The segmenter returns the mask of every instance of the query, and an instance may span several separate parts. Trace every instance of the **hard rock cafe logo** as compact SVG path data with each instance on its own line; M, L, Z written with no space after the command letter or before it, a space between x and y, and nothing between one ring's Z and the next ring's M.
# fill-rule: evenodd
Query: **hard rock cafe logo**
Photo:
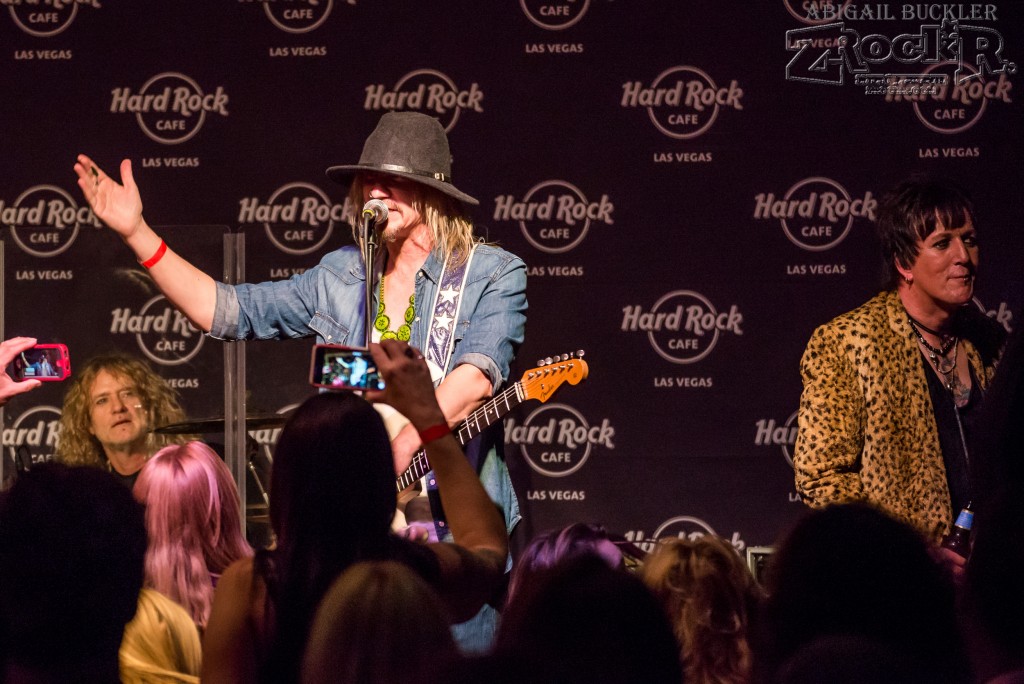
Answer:
M654 532L651 536L647 536L643 530L630 530L625 533L624 537L642 550L649 552L653 550L659 540L673 538L693 541L705 536L720 536L706 521L693 516L683 515L671 518L663 522ZM743 551L746 547L746 543L741 537L739 532L733 532L731 537L723 537L738 553Z
M822 251L831 249L843 241L850 232L855 218L862 218L874 221L878 203L869 190L856 198L836 181L826 177L810 177L797 182L780 198L773 193L758 193L754 198L755 206L753 215L755 219L778 219L787 238L794 244L807 251Z
M112 90L110 113L134 113L141 129L148 137L156 142L168 145L180 144L194 137L202 127L207 114L215 114L225 117L229 115L227 108L229 97L222 86L217 86L213 92L206 93L196 81L185 75L175 72L164 72L150 78L136 93L129 87L117 87Z
M784 458L791 468L793 466L792 451L795 445L798 429L797 421L798 411L794 411L784 423L780 425L773 419L761 419L755 422L755 444L759 446L775 445L780 447Z
M1008 334L1014 333L1013 322L1013 314L1007 302L1003 301L994 309L988 309L976 296L972 300L980 311L997 322L1005 329Z
M263 453L267 458L268 462L272 462L272 453L281 434L283 427L266 427L247 431L249 435L252 438L255 444ZM277 415L289 417L300 404L294 403L282 407L276 411Z
M272 24L282 31L293 34L301 34L310 32L320 27L327 19L333 8L334 0L290 0L286 2L276 2L272 0L255 0L262 4L264 12ZM241 0L249 3L254 0ZM349 0L350 4L354 4L354 0Z
M0 198L0 224L9 228L11 236L19 247L28 254L38 257L53 257L66 251L75 240L82 224L101 228L100 223L88 206L79 207L72 196L61 188L51 185L37 185L26 190L8 205Z
M137 344L144 355L155 363L165 366L174 366L186 363L195 357L201 348L205 338L188 320L182 313L172 307L163 295L158 295L145 303L137 314L129 307L122 307L111 310L110 334L131 334L135 336Z
M558 31L571 27L581 20L589 8L590 0L520 0L520 5L524 13L529 20L540 28L551 31Z
M2 435L3 446L7 447L9 455L12 461L27 467L34 463L52 460L58 443L59 435L59 421L61 413L58 408L45 405L39 405L24 412L15 419L11 426L3 428ZM26 451L31 463L25 462L25 457L20 452Z
M519 446L521 453L533 470L548 477L563 477L578 471L588 459L594 446L600 446L610 450L615 448L613 441L616 432L606 417L599 425L591 426L580 412L566 404L548 403L530 413L521 425L513 417L504 421L506 443Z
M966 131L978 123L990 102L1011 104L1012 83L1005 72L984 76L975 68L967 64L962 66L972 77L956 79L955 73L959 65L955 62L948 61L940 64L931 65L924 70L924 74L941 76L941 83L930 92L904 93L897 91L886 93L885 102L910 102L919 121L930 130L943 134L956 134Z
M652 348L665 360L678 364L690 364L701 360L711 353L718 341L721 333L726 332L742 336L743 317L734 303L727 311L719 312L709 300L698 292L687 290L675 290L664 295L647 311L640 305L629 305L623 308L622 330L646 332Z
M648 87L640 81L630 81L623 84L623 93L620 103L623 108L645 108L651 121L660 132L669 137L677 139L690 139L698 137L709 130L717 118L722 108L743 109L742 100L744 93L734 78L727 86L721 87L703 70L690 66L674 66L660 73Z
M369 84L365 89L364 110L369 111L418 111L438 118L447 132L451 131L463 110L483 112L481 104L484 94L477 83L473 82L468 89L459 88L451 78L439 71L431 69L420 69L404 75L390 89L384 84Z
M602 194L599 200L590 202L579 187L562 180L548 180L537 184L528 191L521 200L516 200L513 195L501 195L495 198L494 221L516 220L528 242L540 251L555 254L566 252L576 247L583 241L593 222L599 222L609 226L615 224L612 215L615 207L606 194Z
M14 23L26 34L36 37L48 38L60 34L70 26L77 15L79 7L89 7L99 9L101 6L99 0L33 0L1 0L0 5L6 5Z
M326 193L313 184L302 182L291 182L276 189L264 203L258 197L244 197L239 202L238 223L242 225L262 223L271 242L283 252L293 255L302 255L314 252L322 247L333 233L336 223L344 223L352 219L352 208L347 198L341 203L332 202Z

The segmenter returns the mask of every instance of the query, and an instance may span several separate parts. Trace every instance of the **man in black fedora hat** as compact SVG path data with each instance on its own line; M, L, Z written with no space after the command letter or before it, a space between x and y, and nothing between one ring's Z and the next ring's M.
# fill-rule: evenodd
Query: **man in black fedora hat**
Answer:
M526 267L520 258L474 237L469 208L480 203L453 185L448 141L442 125L433 117L413 112L387 112L367 139L358 163L330 167L326 172L331 179L349 185L354 207L376 199L389 210L381 232L383 248L370 269L375 314L370 339L401 338L424 354L435 378L437 399L450 427L464 419L508 379L509 367L524 336ZM121 162L122 186L104 173L86 155L79 155L75 167L80 187L96 215L122 237L168 299L196 325L217 339L260 339L317 336L319 342L362 347L366 334L366 272L359 247L347 246L327 254L317 266L287 280L234 286L218 282L174 253L143 219L141 198L128 159ZM500 421L466 449L492 499L502 508L510 532L520 518L518 504L501 452ZM397 414L384 417L391 432L397 474L404 472L422 443L446 428L421 435ZM443 539L450 537L438 499L432 494L427 534ZM491 628L461 641L470 648L486 646Z

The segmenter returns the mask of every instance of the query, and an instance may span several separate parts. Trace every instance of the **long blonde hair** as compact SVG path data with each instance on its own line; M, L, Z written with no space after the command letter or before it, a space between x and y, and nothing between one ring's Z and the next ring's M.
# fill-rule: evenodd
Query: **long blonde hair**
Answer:
M72 382L65 396L60 422L60 434L55 459L70 465L82 465L105 468L108 464L102 445L91 432L90 391L100 371L131 380L146 411L150 427L180 422L186 417L179 404L176 392L141 359L121 354L111 354L91 358ZM152 453L166 445L188 441L184 435L158 435L150 432L147 437L147 452Z
M143 589L140 593L136 615L127 625L119 652L120 676L122 684L198 684L201 665L201 645L199 633L189 614L175 602L152 589Z
M750 618L760 599L760 589L743 561L728 542L713 536L704 536L694 540L673 538L661 540L644 562L641 573L644 582L660 600L670 619L680 648L680 657L686 681L707 684L739 684L750 681L752 658L748 632Z

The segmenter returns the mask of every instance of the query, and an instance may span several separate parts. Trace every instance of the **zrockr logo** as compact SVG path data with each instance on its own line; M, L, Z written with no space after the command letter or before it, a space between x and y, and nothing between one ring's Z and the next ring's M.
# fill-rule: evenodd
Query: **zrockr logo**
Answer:
M158 295L145 303L137 314L129 307L122 307L111 310L110 333L116 335L133 334L143 354L155 363L165 366L174 366L186 363L195 357L201 348L205 338L182 313L172 307L163 295Z
M648 537L642 529L628 530L623 537L647 553L653 550L659 540L672 538L683 539L692 541L705 536L720 536L708 523L701 519L690 515L681 515L666 520ZM734 531L730 537L722 537L726 542L730 543L738 553L743 551L746 547L746 543L741 537L739 531Z
M874 221L878 203L869 190L856 198L836 181L827 177L817 176L798 181L779 199L772 192L755 194L754 220L778 219L787 238L795 245L807 251L823 251L831 249L843 241L851 231L855 217Z
M524 13L529 20L540 28L551 31L561 31L578 23L586 13L590 4L590 0L520 0L520 5Z
M66 251L76 238L82 224L100 228L101 224L88 206L79 207L72 196L63 189L53 185L38 185L25 190L9 205L0 198L0 224L9 228L11 236L19 247L28 254L38 257L53 257Z
M674 139L693 139L707 132L716 120L722 108L743 109L742 100L744 93L734 78L727 86L721 87L704 71L696 67L682 65L668 68L657 76L650 85L646 87L640 80L628 81L622 85L623 93L619 104L625 108L645 108L653 125L663 134Z
M2 437L2 444L8 448L10 458L15 462L19 461L19 450L28 449L32 462L35 463L52 460L58 444L59 436L59 420L62 412L56 407L45 405L39 405L24 412L15 419L10 427L3 428Z
M864 86L866 94L896 94L914 96L931 94L951 80L956 86L994 74L1013 75L1017 70L1016 64L1003 57L1004 39L998 31L987 27L967 25L944 19L938 24L921 24L917 33L903 33L891 38L882 34L862 35L841 21L786 31L786 50L796 53L785 67L785 80L843 86L847 74L853 75L856 84ZM934 66L952 62L951 79L945 74L932 74L928 69L922 74L906 73L909 65ZM830 13L829 18L850 17L850 8L844 5L839 14ZM897 69L895 73L886 70L890 68ZM887 7L878 2L879 9Z
M688 364L698 362L712 352L722 332L742 335L743 317L736 304L731 305L728 311L721 312L702 294L689 290L675 290L664 295L647 311L640 305L627 305L623 310L622 331L646 332L652 348L665 360L678 364Z
M331 13L334 4L334 0L288 0L288 2L278 2L263 0L238 0L244 2L251 2L255 1L262 5L265 14L272 24L280 30L292 34L301 34L311 32L323 25ZM355 4L355 0L348 0L349 4Z
M479 85L474 81L467 90L459 88L451 78L439 71L431 69L421 69L403 75L390 90L385 84L380 83L367 85L365 89L364 110L369 111L416 111L435 116L442 124L447 132L451 132L463 110L483 112L481 104L484 94Z
M563 477L576 472L585 464L594 445L613 451L615 431L606 417L599 425L591 426L579 411L565 404L548 403L532 411L520 425L514 418L508 418L504 422L506 444L519 445L522 454L531 468L540 474L550 477Z
M40 0L0 0L0 5L7 5L11 17L16 26L25 33L33 37L46 38L56 36L70 27L76 17L80 7L101 8L99 0L43 0L42 4Z
M226 118L229 114L227 108L229 98L223 87L218 85L211 93L205 92L195 80L183 74L175 72L163 72L152 77L136 92L127 87L117 87L112 90L110 113L134 113L141 129L153 141L167 145L180 144L194 137L203 126L207 114L216 114Z
M302 255L315 252L325 244L333 232L336 224L353 220L353 211L348 197L341 203L332 202L328 195L316 185L303 182L291 182L280 187L272 193L265 203L260 198L251 196L239 200L238 224L247 225L262 223L269 239L282 252L293 255Z
M798 430L797 420L799 411L794 411L781 426L772 418L756 420L755 444L759 446L775 445L780 447L782 454L789 466L793 467L792 453L795 446Z
M590 202L580 188L564 180L548 180L539 183L526 192L521 200L516 200L512 194L496 196L493 217L495 221L517 220L526 240L540 251L553 254L563 253L573 249L582 242L594 221L610 226L614 224L613 216L614 206L607 194L602 194L599 200Z

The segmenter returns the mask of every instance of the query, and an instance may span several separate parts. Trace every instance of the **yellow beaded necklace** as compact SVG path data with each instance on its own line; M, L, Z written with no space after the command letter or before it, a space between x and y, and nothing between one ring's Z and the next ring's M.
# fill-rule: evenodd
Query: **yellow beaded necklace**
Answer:
M378 310L374 323L374 327L380 334L380 339L397 339L403 341L409 341L411 334L411 324L415 318L415 292L410 296L409 305L404 314L404 323L395 331L390 330L390 318L385 314L384 293L384 275L381 279Z

